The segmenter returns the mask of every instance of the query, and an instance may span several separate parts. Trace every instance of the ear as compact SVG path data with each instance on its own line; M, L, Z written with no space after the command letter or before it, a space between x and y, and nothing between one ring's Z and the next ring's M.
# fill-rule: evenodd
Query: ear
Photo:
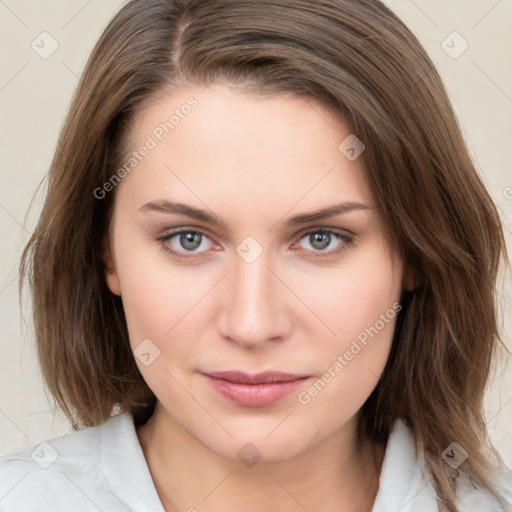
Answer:
M408 264L405 270L403 278L403 291L411 291L420 286L421 282L420 274L419 270L416 265Z
M108 234L106 234L103 240L102 245L102 258L105 264L105 277L107 285L112 293L116 295L120 296L121 294L120 284L113 256L111 247L110 238Z

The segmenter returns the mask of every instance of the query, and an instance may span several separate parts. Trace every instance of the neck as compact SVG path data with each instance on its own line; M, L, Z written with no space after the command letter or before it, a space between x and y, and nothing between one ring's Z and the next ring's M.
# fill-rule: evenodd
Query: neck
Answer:
M204 510L229 512L242 510L249 512L268 510L275 512L288 512L292 510L317 510L323 512L371 512L379 484L379 475L385 448L379 445L366 444L357 451L355 445L357 418L353 418L343 431L336 432L319 443L287 460L267 461L263 458L253 466L246 467L237 460L228 459L217 454L202 444L179 425L161 407L157 407L154 414L146 424L136 430L157 491L166 512L188 511L197 512Z

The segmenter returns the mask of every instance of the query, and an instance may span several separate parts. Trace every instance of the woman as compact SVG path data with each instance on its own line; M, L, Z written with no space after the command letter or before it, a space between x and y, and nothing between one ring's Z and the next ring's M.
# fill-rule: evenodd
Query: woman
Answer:
M440 78L419 42L395 15L377 0L271 1L132 0L117 14L98 41L81 79L52 163L48 193L38 226L22 255L21 276L30 275L39 358L47 386L77 431L3 457L0 467L1 510L43 510L224 511L482 511L511 510L511 476L496 453L490 458L481 404L492 358L499 341L494 294L500 262L507 257L498 213L473 165Z

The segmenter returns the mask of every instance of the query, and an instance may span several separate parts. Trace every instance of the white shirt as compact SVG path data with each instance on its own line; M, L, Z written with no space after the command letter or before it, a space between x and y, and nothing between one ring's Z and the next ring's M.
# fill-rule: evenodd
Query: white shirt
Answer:
M42 443L16 451L0 458L0 512L67 512L71 511L88 512L165 512L154 486L150 472L136 434L132 416L128 412L111 418L99 426L71 432ZM411 430L402 421L397 420L390 434L381 471L379 489L371 512L436 512L440 510L429 478L423 474L422 465L416 454ZM502 510L483 493L467 485L461 489L460 512L497 512ZM190 510L201 512L206 509L202 503L191 503ZM512 504L512 471L506 493Z

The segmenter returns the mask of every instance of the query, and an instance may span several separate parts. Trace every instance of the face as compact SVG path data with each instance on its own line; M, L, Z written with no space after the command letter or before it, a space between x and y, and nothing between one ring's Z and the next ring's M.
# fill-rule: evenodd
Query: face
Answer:
M263 96L247 95L217 83L204 90L193 88L175 90L142 111L135 121L131 140L132 150L137 152L115 190L114 212L105 262L111 269L107 279L112 292L122 297L132 347L142 375L175 426L217 454L234 459L241 447L250 441L266 460L284 460L353 426L359 410L376 385L388 358L402 290L403 264L389 249L373 198L364 180L363 157L339 145L351 134L346 125L318 103L291 95ZM329 208L333 210L322 215L314 213Z

